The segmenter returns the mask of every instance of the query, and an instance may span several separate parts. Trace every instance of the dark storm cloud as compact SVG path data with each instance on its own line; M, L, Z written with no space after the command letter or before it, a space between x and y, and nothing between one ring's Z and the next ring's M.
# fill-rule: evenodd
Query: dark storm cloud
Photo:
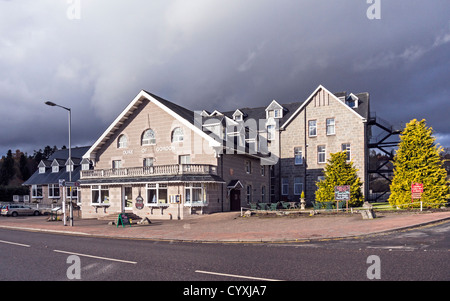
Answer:
M395 124L403 124L413 118L426 118L443 144L450 145L450 131L446 117L449 107L450 21L448 15L450 4L447 0L425 1L395 1L379 0L381 10L380 19L369 20L366 13L370 5L365 0L279 1L250 0L108 1L27 1L0 1L0 154L19 148L29 151L48 145L67 145L67 113L63 110L46 106L42 102L50 100L73 109L73 145L84 145L92 143L142 88L192 109L229 110L244 106L264 106L274 99L282 103L303 100L320 84L332 91L367 92L371 94L371 109Z

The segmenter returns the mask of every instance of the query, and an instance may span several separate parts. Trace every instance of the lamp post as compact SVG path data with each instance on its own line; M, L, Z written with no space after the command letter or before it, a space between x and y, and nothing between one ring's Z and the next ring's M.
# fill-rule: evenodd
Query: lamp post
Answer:
M56 106L64 109L68 111L68 115L69 133L69 182L72 182L72 170L73 166L71 158L71 109L54 103L50 101L46 101L45 104L49 106ZM70 221L70 226L73 226L73 214L72 193L72 187L70 187L70 197L69 195L70 203L69 209ZM64 202L63 206L64 210L64 225L66 226L65 205L65 199Z

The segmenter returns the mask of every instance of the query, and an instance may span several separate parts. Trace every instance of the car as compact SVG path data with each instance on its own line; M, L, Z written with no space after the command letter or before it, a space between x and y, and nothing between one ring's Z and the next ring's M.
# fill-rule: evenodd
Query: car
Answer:
M9 205L4 205L1 210L1 215L11 216L15 217L19 215L36 215L34 216L40 215L40 211L36 209L32 208L28 206L17 204L11 204Z

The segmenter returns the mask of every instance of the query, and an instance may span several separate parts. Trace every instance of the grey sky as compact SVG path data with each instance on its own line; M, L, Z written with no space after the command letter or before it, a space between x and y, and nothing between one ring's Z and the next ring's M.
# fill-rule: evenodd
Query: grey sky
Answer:
M414 118L427 119L427 124L433 127L439 143L450 147L450 129L448 120L450 97L450 2L446 0L420 1L380 0L380 19L369 20L366 13L371 4L364 0L273 0L128 0L0 0L0 155L6 154L7 149L29 151L49 145L67 145L67 114L64 110L44 105L45 99L72 108L73 147L92 144L142 88L190 109L231 110L239 107L264 106L274 99L281 103L304 100L320 83L330 91L369 92L371 96L371 110L394 124L403 124Z

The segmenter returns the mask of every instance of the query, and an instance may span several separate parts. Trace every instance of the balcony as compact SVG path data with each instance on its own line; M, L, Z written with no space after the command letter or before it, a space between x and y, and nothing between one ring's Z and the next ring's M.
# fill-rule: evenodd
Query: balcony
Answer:
M152 176L179 175L187 174L192 175L217 175L217 166L202 164L176 164L172 165L149 166L143 167L122 168L114 169L109 169L87 170L81 171L81 179L102 178L108 178Z

